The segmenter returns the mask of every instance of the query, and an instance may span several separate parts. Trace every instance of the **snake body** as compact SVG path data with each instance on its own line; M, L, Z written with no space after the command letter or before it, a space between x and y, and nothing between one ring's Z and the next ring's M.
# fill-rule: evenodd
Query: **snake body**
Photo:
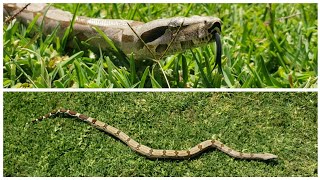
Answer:
M45 115L33 120L34 123L42 120L59 114L63 114L78 118L83 121L87 122L97 128L112 135L120 140L127 145L134 151L149 158L154 159L160 159L164 158L171 159L189 159L200 154L210 148L215 148L223 152L232 157L240 159L257 160L270 160L279 158L276 155L268 153L247 153L239 152L230 148L217 140L207 140L200 143L188 150L170 150L154 149L139 143L120 130L112 126L98 120L79 113L74 111L61 108L62 109L55 110Z
M105 41L93 27L97 27L104 32L107 37L113 41L116 46L128 55L132 55L137 59L159 58L163 56L164 52L168 55L184 51L188 49L205 45L211 42L218 41L217 45L216 64L221 64L221 45L219 35L221 31L221 19L214 17L201 16L183 17L176 17L164 19L158 19L145 23L131 20L105 19L92 18L81 16L76 16L73 26L72 36L76 36L80 41L85 41L92 46L104 49L111 49L110 45ZM42 30L44 34L50 34L58 26L57 35L61 39L69 26L73 16L70 12L64 11L45 4L31 4L25 8L26 4L12 4L4 3L4 17L13 16L26 25L38 16L36 23L40 26L43 22L43 28ZM21 11L24 7L25 9Z

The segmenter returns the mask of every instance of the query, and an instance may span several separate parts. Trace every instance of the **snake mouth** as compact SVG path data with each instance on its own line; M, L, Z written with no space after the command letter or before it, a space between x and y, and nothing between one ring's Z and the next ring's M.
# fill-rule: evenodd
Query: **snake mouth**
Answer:
M220 22L216 22L208 29L208 33L212 35L211 37L213 37L209 40L211 41L215 40L215 35L216 33L220 34L221 32L221 26Z

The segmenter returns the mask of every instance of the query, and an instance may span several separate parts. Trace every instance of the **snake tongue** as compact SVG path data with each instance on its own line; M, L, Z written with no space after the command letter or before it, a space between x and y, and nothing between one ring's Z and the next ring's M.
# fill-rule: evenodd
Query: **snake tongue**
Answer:
M213 34L215 35L214 36L213 38L215 39L216 45L216 61L213 69L215 69L216 66L218 66L218 69L219 73L223 74L222 73L221 57L222 52L221 41L220 36L218 32L217 32Z
M215 69L216 66L218 66L218 69L219 73L222 73L221 60L222 49L221 44L220 36L221 28L221 24L219 22L215 22L208 30L209 33L212 34L212 38L209 40L213 42L214 40L216 43L216 62L213 69Z

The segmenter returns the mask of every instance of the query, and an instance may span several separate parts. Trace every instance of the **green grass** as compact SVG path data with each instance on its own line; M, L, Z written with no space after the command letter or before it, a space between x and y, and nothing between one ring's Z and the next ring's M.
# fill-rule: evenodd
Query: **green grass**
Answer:
M150 60L138 62L131 58L110 51L96 52L87 49L84 43L80 43L78 48L72 49L66 48L66 38L60 39L56 38L55 32L48 36L42 34L40 28L32 24L27 27L16 23L4 26L4 77L3 86L7 88L26 88L30 87L47 88L64 88L69 87L104 88L115 87L119 88L142 87L193 87L198 88L209 87L247 88L252 87L263 88L267 87L282 88L312 88L317 87L317 61L318 57L317 4L272 4L270 9L269 4L85 4L80 4L77 14L96 18L130 19L145 22L160 18L166 18L176 16L185 16L198 15L215 16L221 18L223 22L222 28L223 54L222 58L223 68L223 75L219 74L217 70L212 70L215 61L214 54L216 45L212 44L203 47L194 49L162 59L160 63L165 75L164 76L159 65ZM74 13L76 4L53 4L57 7ZM167 76L169 84L164 80Z
M284 92L262 93L151 93L96 93L82 92L64 93L4 92L4 142L3 157L4 167L3 171L5 177L14 176L318 176L317 168L317 152L318 148L317 139L317 93L303 92L288 93ZM96 118L120 129L141 143L154 148L177 149L187 149L204 140L213 138L218 139L233 148L243 152L269 152L279 156L279 160L271 162L236 160L217 150L212 150L204 153L195 159L178 161L172 160L150 160L136 153L120 141L79 120L66 117L56 117L32 125L31 120L59 107L66 107Z

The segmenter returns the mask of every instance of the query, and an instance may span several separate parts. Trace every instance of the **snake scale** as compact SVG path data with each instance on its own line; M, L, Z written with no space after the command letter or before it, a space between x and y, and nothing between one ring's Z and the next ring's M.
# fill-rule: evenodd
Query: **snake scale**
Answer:
M220 38L221 28L221 19L214 17L203 16L181 17L175 17L164 19L158 19L145 23L131 20L109 19L102 19L80 16L76 16L73 26L72 36L76 36L78 40L85 41L92 46L100 48L104 50L111 49L110 45L105 41L93 27L97 27L104 32L107 37L113 41L116 46L128 55L132 55L137 59L155 59L168 55L174 54L193 48L209 44L211 42L216 42L217 46L215 68L218 64L219 71L221 72L221 42ZM5 17L13 16L24 24L30 23L34 18L38 18L36 22L39 26L43 23L42 32L47 35L51 33L57 28L57 35L61 40L73 17L72 13L55 8L47 4L37 3L28 5L21 3L5 3L3 11ZM76 46L71 43L70 46Z
M247 153L239 152L230 148L217 140L207 140L200 143L188 150L170 150L154 149L139 143L120 130L112 126L98 120L79 113L74 111L61 108L62 109L55 110L51 112L32 121L35 123L44 119L60 114L62 114L70 116L75 117L83 121L87 122L97 128L112 135L120 140L127 145L134 151L149 158L154 159L161 159L165 158L170 159L189 159L200 154L206 150L210 148L215 148L223 152L232 157L240 159L257 160L271 160L279 158L276 155L268 153Z

